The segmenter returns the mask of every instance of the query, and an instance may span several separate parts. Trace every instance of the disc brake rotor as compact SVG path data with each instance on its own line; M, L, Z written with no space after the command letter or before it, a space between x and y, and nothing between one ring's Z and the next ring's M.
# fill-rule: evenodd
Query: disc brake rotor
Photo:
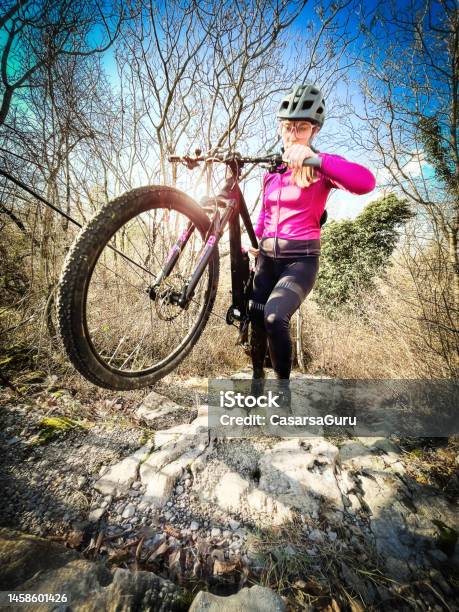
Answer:
M178 317L183 312L183 308L177 304L171 301L171 294L181 294L183 290L185 279L179 274L174 274L164 279L156 289L156 298L154 301L156 312L159 319L166 321L170 321Z

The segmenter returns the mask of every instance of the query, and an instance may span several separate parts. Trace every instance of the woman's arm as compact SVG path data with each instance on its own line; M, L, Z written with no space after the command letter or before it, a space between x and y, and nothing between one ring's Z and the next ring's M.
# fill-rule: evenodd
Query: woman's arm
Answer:
M264 225L265 213L264 200L265 188L266 182L269 176L269 173L265 173L263 177L263 184L261 198L261 207L257 222L256 223L254 229L255 234L257 238L261 239L263 235Z
M374 189L376 181L374 176L370 170L359 164L351 162L338 155L319 153L321 160L321 165L318 170L327 178L332 187L343 189L355 194L362 195L370 192Z
M259 216L254 229L255 235L260 239L262 238L264 226L264 220L265 214L264 205L262 201L262 206L260 211Z

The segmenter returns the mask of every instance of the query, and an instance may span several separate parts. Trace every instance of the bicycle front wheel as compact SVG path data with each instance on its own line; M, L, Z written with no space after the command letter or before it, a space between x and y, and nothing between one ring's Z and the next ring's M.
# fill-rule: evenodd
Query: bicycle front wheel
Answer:
M217 246L209 261L187 306L183 307L170 300L171 294L179 295L195 268L210 225L209 219L193 200L178 190L163 186L135 189L103 207L81 232L67 256L59 285L57 305L60 334L68 356L78 371L90 381L102 387L123 390L136 389L151 385L171 371L185 358L200 337L211 312L216 296L219 274L219 260ZM150 291L179 236L189 227L194 228L170 274L163 279L155 291Z

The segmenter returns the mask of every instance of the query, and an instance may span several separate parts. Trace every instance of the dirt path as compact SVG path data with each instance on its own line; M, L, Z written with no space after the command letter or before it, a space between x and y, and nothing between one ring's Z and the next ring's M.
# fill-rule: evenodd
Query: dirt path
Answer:
M41 404L8 402L1 412L0 511L2 525L34 534L57 538L80 550L89 550L123 567L150 570L196 591L203 587L225 595L256 582L275 588L293 609L361 609L454 610L458 592L458 553L453 530L459 530L457 501L441 493L437 488L419 483L408 468L406 455L395 442L378 437L341 440L318 438L268 438L212 440L207 430L206 378L178 382L170 376L137 406L125 407L113 400L90 406L81 405L67 393L42 395Z

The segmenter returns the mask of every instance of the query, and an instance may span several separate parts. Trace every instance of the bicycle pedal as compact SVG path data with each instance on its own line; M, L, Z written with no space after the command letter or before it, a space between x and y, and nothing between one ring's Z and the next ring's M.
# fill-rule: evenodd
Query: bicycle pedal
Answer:
M242 346L244 350L249 350L250 348L248 340L248 334L246 330L241 330L238 336L238 338L236 344Z
M249 357L251 356L251 348L250 344L244 342L239 346L241 346L245 354Z

